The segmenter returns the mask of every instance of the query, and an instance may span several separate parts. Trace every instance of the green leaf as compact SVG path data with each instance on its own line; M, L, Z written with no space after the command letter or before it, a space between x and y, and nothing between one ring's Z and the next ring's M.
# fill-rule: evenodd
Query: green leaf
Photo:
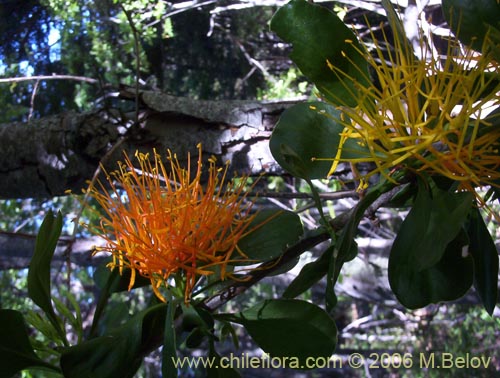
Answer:
M363 50L354 34L333 12L322 6L312 4L304 0L293 0L280 8L271 20L271 29L286 42L292 43L293 50L290 56L302 72L306 76L314 83L325 98L338 105L355 106L359 100L357 85L369 86L370 82L367 63L365 57L359 52ZM330 68L327 62L333 65L348 76L349 80L335 72Z
M111 294L114 293L128 290L131 273L131 269L124 269L120 276L119 269L111 270L104 265L100 265L96 270L93 277L97 286L101 291L96 307L90 332L90 337L96 336L99 330L103 330L105 328L100 320L104 310L106 307ZM150 280L138 274L135 279L134 288L150 285ZM113 308L114 315L115 315L120 313L119 308ZM107 316L109 319L109 312Z
M498 284L499 256L494 242L478 209L473 208L469 218L467 229L470 242L469 247L469 252L472 256L474 263L474 286L478 293L487 312L492 315L497 302L498 294Z
M459 233L465 222L473 203L473 196L470 192L452 193L435 188L431 193L422 183L419 188L415 202L412 209L403 223L393 245L393 250L402 249L406 255L412 255L412 261L416 270L423 270L436 264L441 258L447 246Z
M175 326L174 321L175 306L173 302L170 297L170 299L167 305L167 311L165 319L165 323L164 340L162 352L162 377L167 378L177 378L177 369L175 363L177 357L176 340Z
M242 324L257 344L267 353L274 357L285 357L292 358L292 367L305 368L304 363L308 357L330 357L335 349L337 340L337 329L335 323L323 309L309 302L292 299L280 299L276 300L267 300L249 309L233 315L229 315L227 320Z
M152 350L157 348L163 340L162 336L164 331L167 305L163 303L146 309L137 314L126 323L104 335L84 342L72 347L65 348L62 353L60 364L66 378L86 378L90 377L103 378L112 378L117 377L132 378L139 367L144 356Z
M402 225L394 242L389 259L389 281L392 289L401 303L408 308L419 308L429 304L459 298L469 289L472 283L472 258L462 256L462 250L468 243L467 234L462 230L473 203L473 195L469 193L451 193L435 188L431 191L426 185L420 184L414 205Z
M272 155L283 168L294 176L306 179L314 179L326 177L330 169L340 142L340 134L345 128L335 120L341 116L339 111L329 104L318 102L297 104L286 110L281 116L273 131L269 144ZM344 144L341 157L345 159L367 156L371 153L351 139L347 139ZM331 159L329 160L316 160L318 159Z
M358 230L359 223L364 216L368 208L383 194L395 187L395 183L388 181L381 181L378 185L371 187L351 211L348 221L340 233L338 238L334 246L335 250L334 254L335 258L335 271L332 277L334 283L336 281L344 263L349 261L355 258L357 254L357 244L355 240ZM397 181L397 177L393 178Z
M63 341L66 342L65 336L58 319L54 311L51 300L50 266L62 228L62 216L59 211L55 217L50 210L43 221L37 236L34 253L30 263L28 274L28 296L44 311Z
M0 313L0 377L10 377L19 372L25 369L32 368L41 368L59 372L58 368L47 363L39 358L34 352L30 342L23 316L20 312L14 310L2 309Z
M328 248L318 259L305 265L304 266L299 273L286 289L283 294L283 298L294 298L306 291L327 274L330 262L333 256L332 249Z
M131 275L131 270L128 268L124 268L121 275L118 268L112 270L107 267L107 263L98 266L94 273L93 278L97 286L101 290L106 290L110 294L129 290L129 286ZM131 289L148 286L151 284L151 280L137 273L133 288Z
M500 3L496 0L442 0L443 13L451 29L463 43L471 46L478 51L482 51L484 40L486 36L490 33L490 37L494 37L496 46L495 49L498 54L499 44L498 34L500 30Z
M245 255L250 259L250 263L268 261L280 256L283 253L287 246L292 244L298 240L303 232L303 228L300 219L297 214L289 211L275 210L262 210L255 218L249 228L250 232L238 242L238 246ZM242 262L238 261L238 265L247 261L243 260ZM257 228L252 230L252 226Z

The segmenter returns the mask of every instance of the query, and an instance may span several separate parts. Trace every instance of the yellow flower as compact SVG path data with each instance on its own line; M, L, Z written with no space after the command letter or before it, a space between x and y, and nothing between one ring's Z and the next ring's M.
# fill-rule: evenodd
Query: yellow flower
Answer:
M354 83L354 88L347 85L353 80L333 62L327 62L333 72L345 85L345 89L357 99L357 107L349 107L337 96L336 103L343 116L334 119L344 127L336 156L332 157L333 162L330 174L334 172L340 161L375 163L376 168L361 178L363 187L371 176L378 173L391 180L390 171L402 167L417 171L425 171L431 174L438 174L459 182L459 189L474 192L476 187L487 185L500 186L500 128L484 118L484 111L500 107L500 92L499 65L486 50L483 55L469 50L464 50L457 40L450 37L446 57L437 56L425 47L423 33L417 53L422 59L417 58L414 51L400 31L398 20L393 19L391 25L394 32L394 49L385 52L372 34L375 54L371 54L366 46L357 51L365 57L369 67L374 74L375 84L365 86L359 83ZM341 157L344 144L349 138L370 150L366 155L351 159ZM384 42L389 45L387 38L384 34ZM351 64L356 64L345 55Z
M105 216L98 227L89 227L91 231L103 237L108 244L97 251L111 252L112 256L111 269L119 268L121 274L125 267L131 270L129 289L134 285L136 272L151 280L153 290L159 299L166 301L159 289L161 285L167 286L172 275L179 274L185 278L185 302L189 301L198 277L214 274L216 266L222 280L232 274L227 271L227 265L234 257L233 252L237 251L239 260L246 257L237 247L237 243L245 234L255 215L250 213L253 203L247 200L244 191L248 176L239 181L226 182L227 163L225 169L216 167L215 157L210 158L206 185L202 186L202 170L201 145L198 145L199 153L196 172L181 168L176 156L168 150L169 173L155 150L153 164L148 154L135 153L140 168L135 168L130 159L125 156L125 162L119 164L119 170L107 176L107 183L112 188L110 193L102 182L98 182L99 188L91 187L88 192L104 210ZM188 168L191 160L188 155Z

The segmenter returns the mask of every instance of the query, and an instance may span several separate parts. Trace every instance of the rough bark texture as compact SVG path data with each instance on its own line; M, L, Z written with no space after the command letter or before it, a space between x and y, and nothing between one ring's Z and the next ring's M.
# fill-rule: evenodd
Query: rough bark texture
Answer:
M23 123L4 124L0 129L0 185L0 198L52 197L64 194L66 190L79 191L93 175L105 155L105 167L115 169L117 160L123 157L123 151L130 154L138 150L146 152L156 148L160 153L168 148L178 154L179 159L185 158L188 152L197 154L196 144L202 142L204 154L217 156L222 161L231 160L231 169L244 173L281 172L268 150L268 137L281 112L294 102L203 101L186 98L179 98L157 92L140 92L139 122L134 122L137 113L125 114L113 109L80 114L72 112ZM124 90L120 96L133 102L136 98L134 93ZM120 146L113 150L113 146L120 141Z

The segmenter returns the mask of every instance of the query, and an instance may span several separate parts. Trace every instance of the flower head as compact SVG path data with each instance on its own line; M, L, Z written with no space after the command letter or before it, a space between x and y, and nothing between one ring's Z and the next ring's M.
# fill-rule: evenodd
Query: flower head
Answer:
M357 100L357 107L346 107L341 98L337 98L336 104L343 114L336 121L344 126L336 156L332 157L332 174L340 161L361 162L373 162L377 167L360 179L365 185L370 176L379 173L391 180L390 171L398 167L445 176L459 183L459 189L475 192L476 187L486 185L500 186L500 128L490 122L500 115L496 113L488 119L484 117L485 110L500 107L500 82L498 74L499 65L485 49L484 54L479 54L470 50L464 50L456 39L450 38L446 57L439 56L428 48L421 32L420 47L417 52L405 38L398 20L390 19L394 35L394 50L385 52L373 36L375 54L371 54L366 46L356 51L365 57L375 80L365 80L372 85L355 84L352 88L352 79L332 62L328 63L333 72ZM369 150L367 154L354 159L342 158L342 149L347 139L352 139ZM384 35L384 42L388 44L388 38Z
M120 274L125 267L131 270L129 289L134 285L136 272L150 279L155 293L161 300L166 301L158 288L163 284L168 285L169 277L179 274L185 278L185 301L189 300L198 277L214 274L216 266L222 280L231 275L226 268L235 251L245 257L236 244L245 234L255 215L250 213L252 202L246 200L246 195L243 190L247 182L247 176L239 181L226 181L227 168L217 168L215 158L209 158L207 185L202 185L202 170L201 145L198 145L199 155L196 171L193 178L190 168L184 169L180 166L177 157L168 150L169 173L155 150L152 163L148 154L135 153L140 168L135 168L131 160L126 156L124 163L120 162L118 170L106 176L112 192L107 191L103 183L99 181L99 188L91 187L88 192L104 210L105 216L98 227L88 227L107 241L107 245L99 250L112 253L111 268L120 268ZM191 161L188 156L188 168Z

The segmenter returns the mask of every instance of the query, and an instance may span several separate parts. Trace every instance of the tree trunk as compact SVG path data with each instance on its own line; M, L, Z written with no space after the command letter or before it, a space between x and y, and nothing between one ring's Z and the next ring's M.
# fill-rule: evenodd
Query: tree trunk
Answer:
M137 96L138 112L125 114L116 109L109 109L81 114L72 112L21 123L4 124L0 129L0 151L4 151L0 158L0 198L40 198L64 195L67 190L79 192L92 177L101 162L112 171L116 166L116 161L123 158L123 153L132 154L137 150L146 152L156 148L159 153L163 153L167 147L176 153L181 163L188 153L197 154L196 144L202 143L204 154L217 156L221 162L231 160L231 169L240 173L257 174L263 171L280 174L281 170L269 152L268 141L272 129L282 111L295 102L217 101L207 101L176 97L157 92L144 91ZM125 89L121 92L120 97L134 103L136 94Z

